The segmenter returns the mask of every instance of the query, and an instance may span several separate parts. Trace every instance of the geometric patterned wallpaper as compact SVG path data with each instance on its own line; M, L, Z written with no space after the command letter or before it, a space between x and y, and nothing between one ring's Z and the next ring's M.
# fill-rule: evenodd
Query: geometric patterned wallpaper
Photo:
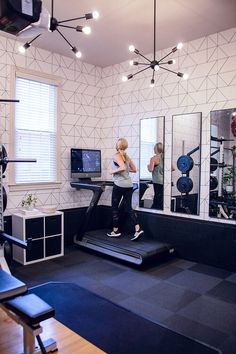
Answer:
M61 93L61 185L57 189L45 190L35 190L39 201L38 205L56 204L58 208L69 208L88 205L91 195L89 191L76 191L70 188L69 157L70 148L76 146L81 147L98 148L102 149L103 173L103 179L109 178L108 169L114 150L114 145L117 138L126 137L129 142L128 152L138 167L139 157L139 129L140 119L158 116L165 116L165 169L164 192L164 210L157 213L170 214L171 175L172 115L196 112L202 112L201 188L200 205L200 215L194 218L208 220L209 163L210 141L210 111L225 108L231 108L236 106L236 27L226 31L204 37L184 44L183 50L177 52L175 71L180 70L189 74L189 79L185 81L170 73L160 70L156 73L155 87L150 89L151 70L136 76L125 84L121 82L122 75L132 72L128 61L101 69L89 64L53 53L31 46L27 51L26 56L19 55L17 51L18 43L14 40L5 38L0 36L0 98L11 98L10 79L11 67L15 66L29 69L58 76L62 80ZM0 141L8 147L10 140L10 126L11 112L9 104L0 104ZM11 189L8 193L8 207L6 213L12 213L20 204L22 198L27 191L15 191ZM109 205L111 195L109 187L102 195L101 203ZM162 57L171 50L167 49L157 53L157 57ZM216 222L230 222L226 220L210 219ZM133 180L138 180L138 173L133 176ZM153 54L146 56L152 59ZM8 180L6 173L6 185ZM179 215L184 218L184 214Z

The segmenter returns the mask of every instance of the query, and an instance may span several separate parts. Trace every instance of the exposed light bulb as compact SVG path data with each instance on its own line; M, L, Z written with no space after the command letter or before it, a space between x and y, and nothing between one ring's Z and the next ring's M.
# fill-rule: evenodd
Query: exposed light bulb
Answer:
M81 58L82 54L80 51L78 51L76 47L72 47L71 49L77 58Z
M26 50L24 46L19 46L18 49L19 53L24 54L25 54Z
M122 79L123 82L129 81L128 80L127 76L123 76Z
M77 58L81 58L82 54L80 51L77 51L75 54L75 55Z
M170 60L169 59L168 64L175 64L176 62L176 60L174 59Z
M23 45L18 47L18 51L22 54L25 54L26 50L30 47L30 45L28 42Z
M92 15L94 19L98 19L99 18L99 14L98 11L94 11L93 10Z
M179 50L183 48L183 43L181 41L179 44L178 42L177 49Z
M129 61L130 66L133 66L134 65L134 61L132 60Z
M130 45L129 47L129 51L132 52L136 51L135 50L135 49L134 45Z
M160 69L159 65L155 65L154 70L157 71Z
M155 82L154 79L151 79L150 87L153 88L155 86Z
M189 75L185 73L183 76L183 79L186 80L188 79Z
M82 32L86 34L87 35L89 35L91 32L91 28L88 26L84 26L86 27L82 27Z

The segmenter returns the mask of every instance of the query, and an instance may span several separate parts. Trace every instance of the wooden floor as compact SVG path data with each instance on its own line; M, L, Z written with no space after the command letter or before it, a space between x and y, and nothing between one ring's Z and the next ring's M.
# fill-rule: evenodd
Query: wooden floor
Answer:
M96 347L74 332L69 329L59 322L53 318L50 319L42 323L43 329L42 339L46 339L51 337L57 341L58 350L57 354L100 354L104 352ZM0 354L18 354L23 353L23 348L22 327L16 323L11 319L0 309Z

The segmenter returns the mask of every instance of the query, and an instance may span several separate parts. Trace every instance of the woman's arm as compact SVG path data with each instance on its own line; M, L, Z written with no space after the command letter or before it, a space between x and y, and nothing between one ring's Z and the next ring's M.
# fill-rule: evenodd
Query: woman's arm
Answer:
M160 157L156 156L153 156L150 160L149 164L147 166L149 172L153 172L155 166L160 164Z
M127 156L127 161L129 165L129 172L134 173L138 172L137 171L137 169L135 165L131 159Z
M126 169L125 164L120 154L116 154L113 159L119 167L115 168L117 169L110 168L109 171L110 174L113 174L124 171Z

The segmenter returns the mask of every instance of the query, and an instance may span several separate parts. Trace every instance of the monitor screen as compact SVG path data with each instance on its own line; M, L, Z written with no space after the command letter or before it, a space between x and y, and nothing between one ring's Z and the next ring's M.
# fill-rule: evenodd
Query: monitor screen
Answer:
M83 149L72 148L71 151L71 177L79 178L83 178L100 177L101 175L101 150Z

